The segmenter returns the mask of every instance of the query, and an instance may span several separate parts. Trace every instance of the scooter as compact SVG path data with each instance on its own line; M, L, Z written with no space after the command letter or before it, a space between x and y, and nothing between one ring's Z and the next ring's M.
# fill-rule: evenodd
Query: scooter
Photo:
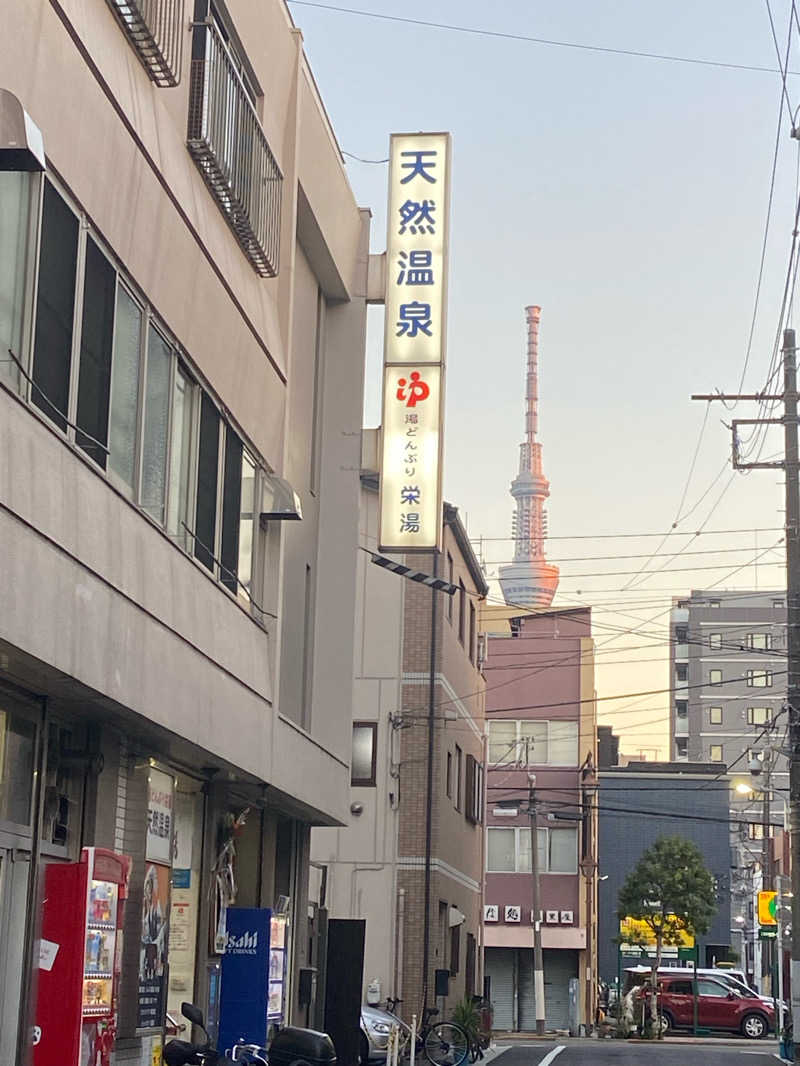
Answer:
M163 1060L166 1066L215 1066L234 1063L233 1059L213 1048L204 1024L204 1018L202 1010L194 1004L184 1002L181 1006L181 1013L190 1022L202 1030L206 1038L205 1042L198 1044L178 1039L170 1040L163 1048Z

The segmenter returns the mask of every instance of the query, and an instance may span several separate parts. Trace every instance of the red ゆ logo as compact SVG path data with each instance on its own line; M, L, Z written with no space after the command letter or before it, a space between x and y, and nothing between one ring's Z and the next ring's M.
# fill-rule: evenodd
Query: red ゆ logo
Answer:
M405 403L405 407L415 407L417 403L426 400L430 394L430 387L422 380L419 372L415 371L410 374L410 380L408 381L404 378L398 379L398 386L396 395L398 400Z

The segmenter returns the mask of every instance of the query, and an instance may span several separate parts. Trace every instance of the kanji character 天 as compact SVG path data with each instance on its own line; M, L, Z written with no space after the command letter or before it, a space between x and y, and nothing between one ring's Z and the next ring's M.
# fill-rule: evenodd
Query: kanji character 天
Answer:
M436 178L427 170L435 168L436 164L433 159L428 159L424 157L434 157L438 154L436 150L410 150L401 152L401 158L409 157L408 161L401 162L401 168L411 172L401 179L401 184L405 184L411 181L414 177L419 176L430 183L436 183Z

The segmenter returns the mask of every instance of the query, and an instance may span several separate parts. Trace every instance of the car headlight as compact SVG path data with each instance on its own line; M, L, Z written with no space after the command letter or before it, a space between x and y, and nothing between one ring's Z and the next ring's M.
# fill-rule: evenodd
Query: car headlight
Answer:
M374 1022L371 1027L374 1032L381 1034L389 1034L391 1031L391 1026L384 1022Z

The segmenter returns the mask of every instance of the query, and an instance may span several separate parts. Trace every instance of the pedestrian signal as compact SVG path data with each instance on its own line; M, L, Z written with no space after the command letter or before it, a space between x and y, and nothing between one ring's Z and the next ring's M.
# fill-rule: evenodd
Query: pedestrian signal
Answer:
M777 893L774 891L760 891L758 894L758 918L760 926L772 926L777 925Z

